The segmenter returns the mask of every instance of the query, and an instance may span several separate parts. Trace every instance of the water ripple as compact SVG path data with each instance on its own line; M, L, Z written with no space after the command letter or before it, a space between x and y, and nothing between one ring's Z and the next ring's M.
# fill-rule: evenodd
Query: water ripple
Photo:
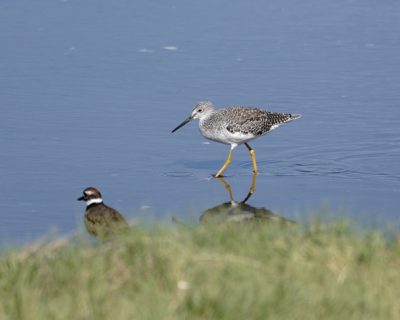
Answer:
M171 172L166 172L162 174L164 176L176 178L185 178L194 176L194 174L193 172L179 171L175 171Z

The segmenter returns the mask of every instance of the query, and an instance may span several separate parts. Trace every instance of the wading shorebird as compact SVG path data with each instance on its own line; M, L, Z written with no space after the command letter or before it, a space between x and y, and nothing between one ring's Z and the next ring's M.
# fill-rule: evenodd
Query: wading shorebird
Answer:
M103 203L103 200L100 192L96 188L88 187L83 192L83 196L77 199L79 201L86 201L86 208L84 218L85 227L91 235L103 237L105 238L128 230L129 226L121 213Z
M231 146L227 160L221 168L214 176L219 178L231 162L233 150L240 144L245 144L250 153L252 160L254 173L258 174L256 159L254 151L247 142L265 134L275 129L284 123L292 121L300 118L301 114L277 113L249 107L229 107L216 110L211 102L207 101L201 101L196 104L190 116L174 129L172 133L194 119L199 119L199 128L201 133L205 138Z

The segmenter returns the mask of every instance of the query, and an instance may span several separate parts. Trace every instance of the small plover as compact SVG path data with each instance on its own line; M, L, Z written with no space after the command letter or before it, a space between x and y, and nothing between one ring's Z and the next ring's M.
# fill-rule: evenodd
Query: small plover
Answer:
M100 192L95 187L88 187L83 192L83 196L77 199L79 201L86 201L86 208L84 218L85 227L89 233L95 236L108 237L122 232L128 230L129 226L121 213L103 203L103 200Z

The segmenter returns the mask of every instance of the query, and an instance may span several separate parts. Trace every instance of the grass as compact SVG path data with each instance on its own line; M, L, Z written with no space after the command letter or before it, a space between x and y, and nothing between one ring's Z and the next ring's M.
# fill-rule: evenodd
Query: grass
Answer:
M400 238L393 237L389 240L378 232L356 232L343 223L310 225L306 228L293 225L284 226L278 224L234 224L167 227L138 227L129 235L110 241L94 243L83 239L74 240L62 245L46 245L36 250L11 250L0 255L0 319L261 319L400 319Z

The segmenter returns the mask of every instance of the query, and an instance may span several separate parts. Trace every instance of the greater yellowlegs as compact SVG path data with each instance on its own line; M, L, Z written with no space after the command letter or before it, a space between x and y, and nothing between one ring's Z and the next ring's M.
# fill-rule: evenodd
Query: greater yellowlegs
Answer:
M299 114L280 113L270 112L256 108L242 107L229 107L216 110L211 102L207 101L200 101L194 108L190 116L174 129L172 133L194 119L199 119L199 128L201 133L205 138L231 146L228 158L220 170L216 173L215 177L220 177L221 175L231 162L233 150L240 144L245 144L250 153L253 164L254 173L258 173L257 165L254 151L247 142L265 134L275 129L284 123L300 118Z
M83 192L83 196L77 199L79 201L85 201L87 206L85 211L84 220L85 226L88 232L93 235L103 237L105 238L129 229L129 226L121 213L114 209L104 204L101 194L96 188L88 187Z

